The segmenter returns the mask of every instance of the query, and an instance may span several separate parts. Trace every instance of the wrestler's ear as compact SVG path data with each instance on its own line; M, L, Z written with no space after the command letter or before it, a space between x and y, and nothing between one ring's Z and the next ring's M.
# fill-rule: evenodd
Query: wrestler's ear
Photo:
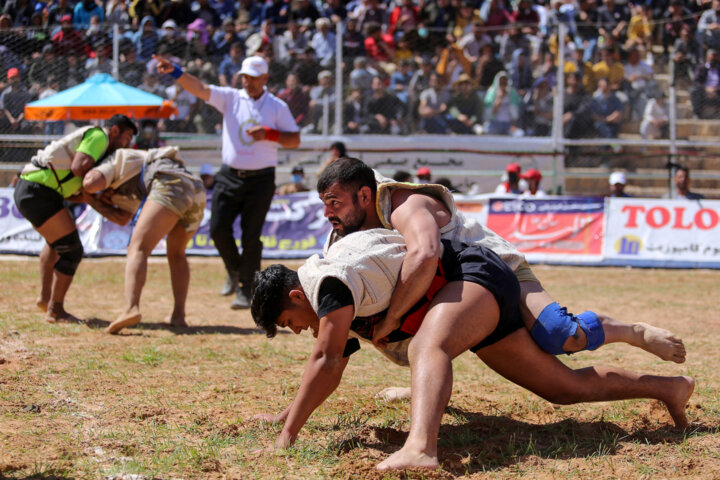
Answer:
M307 297L302 289L298 287L298 288L290 290L289 294L288 295L290 299L293 303L302 303L305 301L307 301Z
M358 200L362 206L366 206L373 203L372 196L372 190L367 186L363 186L358 191L357 196Z

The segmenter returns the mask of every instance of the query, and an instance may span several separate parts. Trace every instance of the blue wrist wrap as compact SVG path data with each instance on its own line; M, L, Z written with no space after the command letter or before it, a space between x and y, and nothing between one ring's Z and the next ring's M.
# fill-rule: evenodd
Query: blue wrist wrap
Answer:
M183 70L180 65L173 63L173 70L168 74L171 76L176 80L180 78L183 74Z

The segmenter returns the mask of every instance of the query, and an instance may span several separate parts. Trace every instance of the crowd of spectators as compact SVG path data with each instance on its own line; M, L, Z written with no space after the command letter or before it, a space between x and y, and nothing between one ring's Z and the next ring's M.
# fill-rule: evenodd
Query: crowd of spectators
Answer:
M717 50L720 46L720 0L646 0L635 2L612 0L334 0L6 0L0 16L0 133L60 132L63 124L45 125L24 121L23 107L27 102L76 85L95 73L112 73L113 26L119 28L119 80L176 102L179 114L159 126L170 131L213 133L219 131L220 115L167 78L157 76L152 54L173 60L207 83L239 87L238 72L244 57L258 53L270 62L268 88L286 101L304 133L320 132L324 120L332 128L336 94L343 98L342 132L403 135L412 133L525 135L548 136L552 130L553 100L557 93L558 24L567 24L563 129L567 138L617 137L623 122L634 120L645 138L666 136L667 108L661 89L653 80L654 65L674 62L675 83L690 90L693 114L700 118L720 118L720 65ZM335 92L336 41L342 44L343 92Z

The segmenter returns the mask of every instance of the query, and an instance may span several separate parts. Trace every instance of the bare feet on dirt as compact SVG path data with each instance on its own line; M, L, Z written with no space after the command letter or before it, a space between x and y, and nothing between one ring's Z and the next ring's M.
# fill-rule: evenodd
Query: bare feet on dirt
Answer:
M106 328L104 332L109 334L113 334L117 333L124 328L136 325L140 323L142 316L138 309L133 309L128 312L126 312L121 315Z
M686 351L682 340L670 331L644 323L637 323L633 327L638 336L638 342L637 346L653 354L666 361L672 361L676 363L681 363L685 362Z
M41 299L43 298L38 297L36 300L36 305L41 312L45 313L47 310L49 302L49 300Z
M45 321L49 323L80 323L81 319L71 314L64 310L63 304L58 304L50 302L45 313Z
M692 377L684 376L672 378L674 384L672 389L668 389L669 398L663 400L677 428L684 428L688 426L689 422L686 412L686 407L690 397L694 390L695 382Z
M189 327L185 320L185 315L183 314L181 315L173 313L173 314L165 318L165 322L169 323L172 327L184 328Z
M420 451L416 451L407 447L401 449L376 466L377 470L397 470L413 468L438 469L439 464L436 456L430 456Z

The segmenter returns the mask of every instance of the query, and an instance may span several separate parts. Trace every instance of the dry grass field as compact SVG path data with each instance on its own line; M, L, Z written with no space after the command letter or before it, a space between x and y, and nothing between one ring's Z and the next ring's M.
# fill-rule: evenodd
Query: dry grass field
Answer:
M663 270L537 266L535 270L548 291L576 313L589 308L629 321L645 321L675 331L684 338L688 353L687 362L678 366L622 344L562 358L571 367L607 363L646 373L694 376L698 384L687 408L692 424L686 431L675 431L662 404L644 400L556 406L502 379L469 353L456 359L453 395L440 431L440 470L377 474L373 466L401 446L409 428L409 402L385 404L373 396L384 387L409 384L409 370L393 365L367 346L353 356L340 387L310 419L294 448L285 451L257 453L272 443L280 427L251 421L252 414L281 411L294 396L313 340L308 333L298 336L285 331L270 341L255 328L248 311L231 312L228 299L217 294L224 279L219 259L191 258L192 277L188 307L188 329L171 329L162 322L172 306L167 267L163 258L152 260L143 299L144 323L113 337L101 331L119 313L122 302L124 258L87 260L82 263L67 300L68 310L85 319L81 324L46 324L34 305L38 285L37 258L2 257L0 265L0 479L299 479L470 478L599 479L720 478L720 318L715 307L720 295L720 272L703 270Z

